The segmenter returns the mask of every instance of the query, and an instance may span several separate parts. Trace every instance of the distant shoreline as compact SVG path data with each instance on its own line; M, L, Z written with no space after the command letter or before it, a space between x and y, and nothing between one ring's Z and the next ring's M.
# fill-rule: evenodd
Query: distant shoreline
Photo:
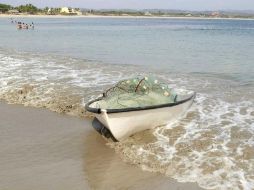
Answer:
M17 15L9 14L0 14L0 18L138 18L147 19L151 18L156 19L195 19L212 20L254 20L254 18L232 18L214 17L196 17L190 16L190 17L164 16L136 16L126 15L122 16L108 15L109 16L101 15L37 15L21 14Z

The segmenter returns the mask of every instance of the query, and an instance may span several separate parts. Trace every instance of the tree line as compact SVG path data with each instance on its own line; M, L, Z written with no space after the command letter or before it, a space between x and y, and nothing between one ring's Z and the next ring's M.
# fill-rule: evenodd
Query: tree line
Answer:
M43 9L41 9L31 4L19 5L21 6L14 7L10 5L4 4L0 4L0 13L5 13L11 10L16 10L21 13L35 14L42 13L42 14L44 13L48 13L48 10L50 10L50 14L59 14L60 12L60 8L52 8L46 7Z
M6 12L12 8L12 6L5 4L0 4L0 12Z
M82 9L82 13L85 15L90 14L95 15L112 16L110 15L123 16L127 15L134 16L168 16L183 17L187 16L200 17L211 17L232 18L254 18L254 14L252 13L237 13L221 11L214 15L213 16L212 11L205 11L201 12L197 11L185 11L175 10L177 11L171 10L118 10L100 10L86 9ZM46 7L41 9L31 4L22 5L15 7L12 6L7 4L1 4L0 2L0 13L5 13L11 10L16 11L20 13L33 14L45 14L56 15L60 14L61 9L62 8L54 8ZM77 10L81 10L79 9L74 9Z

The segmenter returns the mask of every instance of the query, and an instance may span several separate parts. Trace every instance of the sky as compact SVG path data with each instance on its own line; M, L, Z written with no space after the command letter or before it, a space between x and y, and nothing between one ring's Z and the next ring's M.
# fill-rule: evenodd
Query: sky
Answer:
M58 7L67 6L81 8L106 9L168 9L191 10L198 10L196 11L205 10L254 10L254 0L0 0L0 3L4 3L13 5L13 6L30 3L35 5L41 8L46 6L53 7Z

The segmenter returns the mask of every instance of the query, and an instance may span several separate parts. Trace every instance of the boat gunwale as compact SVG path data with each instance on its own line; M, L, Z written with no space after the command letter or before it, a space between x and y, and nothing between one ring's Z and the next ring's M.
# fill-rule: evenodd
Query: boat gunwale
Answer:
M192 98L193 100L196 96L196 92L194 92L191 96L183 100L177 102L164 104L155 105L151 106L137 107L124 108L116 109L105 109L107 114L114 113L120 113L125 112L138 111L154 109L169 107L178 106L176 105L182 104L191 100ZM100 108L94 108L90 107L91 104L98 101L102 100L105 97L101 97L97 98L88 102L85 106L85 109L90 112L98 114L100 114L102 109Z

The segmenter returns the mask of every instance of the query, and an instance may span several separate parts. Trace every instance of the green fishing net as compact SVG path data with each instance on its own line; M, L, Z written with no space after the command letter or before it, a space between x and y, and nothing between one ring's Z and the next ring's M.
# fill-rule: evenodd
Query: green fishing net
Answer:
M150 76L146 77L138 77L130 79L123 80L119 82L114 86L106 91L103 95L103 99L97 103L97 107L104 109L117 109L128 108L143 107L157 105L172 103L176 102L176 94L173 89L168 87L165 83L159 81L153 77Z

